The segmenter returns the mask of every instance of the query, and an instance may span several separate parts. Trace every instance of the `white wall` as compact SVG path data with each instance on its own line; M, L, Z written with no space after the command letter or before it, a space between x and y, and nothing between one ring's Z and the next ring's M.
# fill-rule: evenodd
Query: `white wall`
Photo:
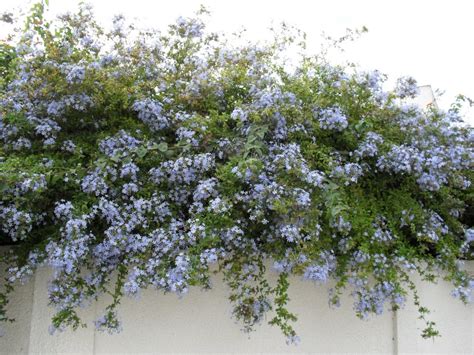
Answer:
M426 85L422 86L419 86L419 94L411 101L416 104L422 108L426 108L430 105L434 105L435 108L438 108L434 94L430 85Z
M351 300L347 299L338 310L328 308L326 287L292 278L290 308L300 316L295 328L303 340L299 346L287 346L278 329L264 324L249 336L243 333L230 317L230 306L227 300L227 290L217 275L214 279L214 287L210 292L192 288L190 293L181 299L172 294L165 295L152 291L144 291L139 300L125 299L120 308L124 329L119 335L110 335L96 332L91 324L106 304L102 301L83 311L84 320L89 323L89 327L75 332L70 331L52 336L47 333L52 311L47 305L47 295L46 286L51 272L42 268L28 285L22 287L13 295L10 314L18 318L18 322L6 327L7 334L0 339L0 354L46 354L69 353L89 354L118 353L188 353L192 352L221 353L299 353L375 353L379 354L416 353L474 354L474 305L464 305L450 296L451 286L444 282L434 285L417 282L424 303L433 310L431 316L437 323L443 337L434 340L424 340L419 335L422 323L418 322L416 310L409 304L393 317L389 312L368 321L362 321L355 317ZM474 262L469 262L466 267L474 273Z

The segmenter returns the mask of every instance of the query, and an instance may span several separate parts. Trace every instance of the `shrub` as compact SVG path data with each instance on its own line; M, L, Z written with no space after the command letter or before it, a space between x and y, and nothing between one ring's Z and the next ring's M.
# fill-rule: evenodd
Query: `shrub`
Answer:
M113 297L96 326L111 331L120 329L117 311L121 298L151 288L184 295L190 286L211 287L209 266L216 263L230 289L233 314L248 332L272 309L271 323L280 327L290 342L298 339L291 324L297 317L287 309L290 274L320 284L333 279L334 286L329 291L329 304L338 306L341 293L348 288L354 299L354 310L360 318L400 308L410 296L426 321L425 338L438 335L433 322L425 318L428 311L421 303L411 276L415 271L431 282L443 276L453 284L453 294L467 303L474 286L473 276L462 270L462 259L472 257L472 186L473 130L460 119L461 97L447 112L431 107L423 110L405 101L419 91L413 78L401 78L393 90L384 89L385 76L378 71L362 72L350 66L331 65L323 55L301 55L293 67L284 61L286 48L304 44L297 32L286 29L265 45L233 42L220 35L206 32L202 9L196 18L180 18L163 32L137 29L118 16L109 32L98 26L88 6L49 22L44 18L42 4L34 5L20 37L2 45L2 67L0 133L0 235L2 243L12 245L1 257L8 267L0 302L2 319L7 321L6 304L16 282L26 280L42 264L55 269L49 289L49 301L56 309L51 330L82 326L76 309L105 294ZM279 278L275 284L269 281L265 266L270 259Z

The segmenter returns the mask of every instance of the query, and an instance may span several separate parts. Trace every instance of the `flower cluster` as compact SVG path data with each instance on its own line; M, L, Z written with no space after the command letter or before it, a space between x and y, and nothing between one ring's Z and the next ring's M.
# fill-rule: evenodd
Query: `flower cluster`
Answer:
M401 98L412 97L412 98L419 94L419 89L417 85L417 83L415 79L411 77L404 77L398 79L395 91L397 96Z
M335 130L340 131L344 130L348 125L347 117L343 113L340 108L336 107L334 108L330 108L317 111L316 116L320 123L320 127L323 129Z

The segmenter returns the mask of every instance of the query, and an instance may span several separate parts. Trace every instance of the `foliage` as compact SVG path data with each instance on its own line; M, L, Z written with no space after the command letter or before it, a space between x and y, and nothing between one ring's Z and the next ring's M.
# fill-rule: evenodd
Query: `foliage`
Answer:
M204 9L194 18L180 18L164 32L135 29L121 15L115 18L110 32L97 25L89 6L51 21L45 19L43 5L35 5L18 40L1 46L0 67L5 73L1 87L0 138L0 239L12 247L1 256L8 268L0 303L0 317L6 321L8 295L17 281L25 281L42 264L55 269L49 289L50 304L56 308L51 330L83 326L76 310L99 297L112 296L112 301L96 324L98 330L120 330L119 305L123 295L134 296L147 287L184 295L190 286L210 287L210 266L216 263L230 289L233 314L248 332L270 312L274 313L270 323L279 326L292 343L298 339L291 323L297 319L287 308L291 274L319 284L332 280L329 296L330 305L339 305L339 297L347 288L353 296L355 313L362 318L401 307L411 295L427 325L423 336L438 335L417 294L412 279L415 271L433 283L443 275L454 287L453 294L467 303L474 287L473 276L462 270L462 259L472 257L474 230L464 211L472 211L472 185L473 131L460 119L458 102L447 113L433 107L423 110L405 101L419 92L413 78L401 78L393 90L384 90L384 76L378 71L364 72L328 63L324 55L301 55L293 67L284 62L285 49L297 44L304 48L302 37L287 29L266 45L234 42L204 29ZM276 283L271 282L266 265L270 259L279 277Z

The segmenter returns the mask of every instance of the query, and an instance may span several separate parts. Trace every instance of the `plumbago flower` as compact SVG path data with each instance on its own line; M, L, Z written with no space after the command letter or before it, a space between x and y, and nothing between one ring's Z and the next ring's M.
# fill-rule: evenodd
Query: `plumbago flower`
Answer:
M13 49L11 59L1 62L4 79L0 83L0 242L12 246L0 256L8 272L0 292L0 319L6 321L8 297L17 282L25 282L42 264L53 268L54 275L49 288L49 300L56 310L50 331L83 325L76 311L105 294L114 295L95 326L109 332L121 330L119 302L123 296L137 297L144 288L184 295L191 286L211 287L209 267L217 267L229 287L234 316L247 332L271 313L270 323L279 327L290 342L299 341L291 322L297 319L287 308L290 275L318 284L332 283L328 296L330 305L338 305L343 291L354 296L354 311L361 318L399 308L411 298L425 320L427 312L412 280L413 271L434 282L442 275L453 284L453 295L465 302L472 298L473 276L462 269L462 260L474 256L473 210L473 130L459 118L460 101L447 112L410 106L401 99L418 94L415 80L406 77L398 81L396 89L383 91L384 75L377 71L365 73L330 64L321 56L303 56L292 72L281 59L284 49L299 38L291 32L262 47L252 43L230 46L231 41L206 31L201 12L196 19L180 18L163 32L137 29L118 16L110 33L95 24L90 7L82 6L78 12L47 21L41 5L34 5L24 32L6 45ZM425 338L438 335L433 322L426 320ZM266 270L272 262L279 281L272 283Z

